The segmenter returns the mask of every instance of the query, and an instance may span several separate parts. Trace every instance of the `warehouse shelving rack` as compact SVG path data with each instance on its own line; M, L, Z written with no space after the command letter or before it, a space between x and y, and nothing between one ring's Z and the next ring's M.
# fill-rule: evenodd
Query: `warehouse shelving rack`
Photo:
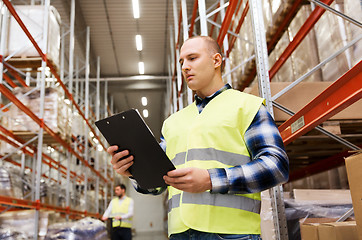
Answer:
M2 156L2 160L8 161L24 169L28 168L33 172L35 180L35 193L32 200L17 199L12 197L0 196L0 204L6 206L36 209L35 230L39 225L39 209L52 210L63 214L68 218L77 218L85 216L100 217L99 213L87 212L87 190L91 182L95 181L96 201L96 208L99 212L98 197L100 192L104 198L104 209L107 205L108 186L113 180L113 172L105 161L104 173L99 172L99 154L96 149L94 168L91 164L89 154L90 150L88 143L92 143L92 148L99 146L106 151L103 141L99 136L99 132L95 130L90 118L89 83L90 64L89 53L90 29L87 27L87 44L85 64L85 94L82 108L80 104L81 100L78 95L80 81L75 82L76 87L75 94L73 88L73 75L76 71L76 79L80 71L78 62L74 72L73 60L74 52L74 23L75 5L73 0L71 10L71 19L68 33L62 32L61 38L62 46L60 76L57 68L47 57L46 53L42 49L47 49L47 32L49 1L44 2L44 27L43 34L44 46L41 48L32 36L10 1L3 0L0 6L3 13L1 17L0 66L0 93L10 101L5 107L2 103L2 115L12 103L31 118L39 127L38 133L28 141L14 134L3 126L0 127L2 133L1 140L23 152L21 164L13 160L10 154ZM12 93L11 89L18 86L13 79L17 81L19 85L26 88L30 86L30 81L36 81L30 75L13 66L6 60L10 59L4 56L4 50L9 13L14 17L38 53L41 59L41 79L37 79L40 92L40 112L39 117L26 106ZM59 136L43 120L44 108L44 103L46 67L51 71L52 78L56 79L56 85L60 86L71 103L71 109L78 113L82 118L85 126L83 147L80 142L75 141L73 146L67 141ZM42 203L40 199L40 178L48 176L42 170L42 166L48 166L49 170L54 169L58 171L58 179L51 178L49 173L50 180L60 184L62 175L66 180L66 208ZM85 212L70 208L70 187L71 179L84 186L85 196ZM54 148L67 162L66 166L62 164L62 159L56 160L42 150L49 143L44 141L45 136L58 144ZM96 99L94 104L96 120L100 118L100 60L98 57L97 65ZM64 58L64 39L67 34L70 34L69 55L68 88L65 83ZM80 161L84 169L83 175L72 171L70 163L77 159ZM32 168L25 166L25 155L30 156L33 160ZM105 92L105 104L107 104L107 92ZM104 187L100 191L100 180ZM38 238L36 230L34 238ZM94 137L89 137L90 131ZM78 150L81 146L83 151ZM104 115L107 116L107 110Z
M183 108L184 102L192 103L192 92L184 90L181 69L177 61L181 44L181 33L184 40L193 34L196 20L200 22L198 34L213 36L214 28L219 28L217 39L219 45L223 47L226 58L226 70L223 76L231 84L230 76L232 72L242 65L249 64L249 71L238 83L236 88L242 91L252 83L257 75L259 90L259 95L265 98L268 109L273 114L273 106L292 116L278 127L285 145L290 143L315 128L333 139L353 150L361 150L361 146L357 146L336 135L329 132L318 126L320 124L362 98L362 61L358 62L309 103L295 113L276 102L278 98L357 42L362 38L361 34L301 77L293 82L288 87L271 97L270 81L299 45L323 14L327 10L361 28L362 24L354 19L330 7L332 0L309 0L316 6L293 39L269 70L268 54L271 53L302 5L303 0L293 0L284 14L280 23L273 32L265 32L261 0L254 0L244 1L231 0L226 3L222 0L218 0L207 9L205 0L194 0L191 19L187 17L188 12L186 0L173 0L174 31L171 30L170 76L172 76L172 83L167 87L170 91L171 113ZM228 58L236 40L246 41L239 36L239 32L249 11L252 20L254 55L249 57L246 61L231 69L228 65ZM288 239L288 235L284 211L283 190L280 185L270 190L273 212L273 218L276 239ZM303 168L295 170L290 173L290 180L295 180L340 166L344 161L344 157L351 155L351 152L346 151ZM237 16L243 4L243 9L240 17ZM207 22L211 24L209 34ZM219 17L221 24L215 22ZM178 14L178 4L180 9Z

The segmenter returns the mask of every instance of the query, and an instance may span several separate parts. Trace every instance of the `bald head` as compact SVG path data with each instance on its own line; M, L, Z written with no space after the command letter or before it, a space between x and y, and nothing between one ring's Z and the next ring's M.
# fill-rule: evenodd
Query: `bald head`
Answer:
M206 43L206 47L210 55L215 55L213 54L219 53L223 59L223 55L220 47L216 40L208 36L194 36L189 38L188 38L185 42L192 39L201 39ZM223 60L221 67L221 71L223 71L224 66L224 62Z

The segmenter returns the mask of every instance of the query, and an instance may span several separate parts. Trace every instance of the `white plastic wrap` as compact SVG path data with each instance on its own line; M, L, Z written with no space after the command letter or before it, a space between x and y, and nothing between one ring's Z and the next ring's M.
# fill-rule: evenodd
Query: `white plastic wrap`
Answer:
M49 88L51 87L45 89L44 106L44 114L43 118L46 125L54 132L58 134L61 138L65 140L69 139L71 131L71 111L69 105L64 100L64 94L56 88ZM8 112L2 119L2 125L8 130L16 132L31 132L36 133L39 129L39 125L27 115L24 111L20 110L17 106L11 105ZM36 115L39 117L40 113L40 90L33 91L29 94L32 88L22 88L18 87L13 90L14 95L27 107ZM2 144L2 152L5 153L12 151L12 148L7 149L8 144Z
M0 215L0 224L1 228L9 230L9 231L4 233L6 236L11 234L20 237L18 238L7 238L10 239L23 239L24 234L27 237L24 239L33 239L34 235L35 217L35 210L20 210L22 211L5 212ZM39 226L38 237L45 237L47 231L48 221L48 216L49 212L40 210L40 215Z
M59 67L60 45L60 25L61 23L60 16L56 9L51 5L49 9L48 27L47 38L48 38L47 45L47 51L44 51L43 35L44 17L44 6L36 5L19 5L14 7L15 9L21 19L43 52L47 54L48 59L52 61L56 67ZM24 32L20 27L16 20L12 17L9 24L8 40L7 44L6 55L14 55L14 57L20 57L24 58L39 57L39 54Z
M108 239L107 237L106 224L99 220L87 217L80 220L74 222L70 222L58 223L48 226L48 232L44 240L66 239L79 240L89 239L96 240L104 240Z
M17 166L4 164L0 169L0 195L8 196L21 199L23 198L23 184L21 175L22 175L20 168Z

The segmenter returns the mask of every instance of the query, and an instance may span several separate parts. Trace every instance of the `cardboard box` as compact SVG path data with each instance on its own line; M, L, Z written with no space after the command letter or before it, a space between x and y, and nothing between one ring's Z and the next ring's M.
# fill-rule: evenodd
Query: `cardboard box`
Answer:
M312 218L305 221L301 222L300 228L301 234L301 239L304 240L358 240L357 226L355 221L335 222L338 219L324 218Z
M358 240L358 236L356 222L354 221L348 221L344 222L339 222L323 223L318 226L318 234L319 240Z
M330 218L308 218L300 221L300 225L301 239L304 240L319 240L318 233L318 227L323 223L335 222L338 219Z
M362 183L361 185L362 179L362 153L360 153L351 156L345 159L348 178L351 194L355 217L357 224L359 239L362 240Z

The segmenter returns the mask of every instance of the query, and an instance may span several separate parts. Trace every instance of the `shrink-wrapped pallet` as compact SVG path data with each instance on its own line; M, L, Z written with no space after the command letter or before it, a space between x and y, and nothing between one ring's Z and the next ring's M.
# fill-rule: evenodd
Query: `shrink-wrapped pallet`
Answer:
M20 168L16 166L10 165L3 165L0 169L0 195L12 197L20 199L24 198L23 197L23 189L22 174Z
M318 45L318 53L322 61L343 47L356 36L357 31L352 35L350 24L343 20L339 17L329 12L326 12L315 25L316 33L316 37ZM361 54L357 55L356 49L361 49L361 40L356 45L348 49L327 64L322 69L324 81L335 81L354 65L357 61L357 59L361 59ZM356 0L354 1L349 1L344 4L331 4L332 8L341 10L343 12L344 7L349 9L349 14L357 16L362 14L361 6L357 7L352 11L348 5L355 5ZM359 34L362 34L361 28L359 32Z
M6 229L10 233L14 233L8 238L0 238L3 239L33 239L35 231L35 219L36 210L21 210L17 211L4 212L0 216L0 223L1 229ZM48 218L49 212L47 211L40 210L38 219L39 221L38 235L39 239L44 239L47 232L48 224ZM0 234L4 235L2 231Z
M279 82L288 82L296 80L308 72L319 63L340 49L348 43L362 34L362 30L353 24L327 11L326 11L319 20L311 31L305 37L298 47L293 51L291 55L277 72L272 81ZM326 65L304 80L309 82L326 81L334 81L361 60L362 52L362 41L360 40L353 46ZM294 38L306 20L312 14L312 9L310 5L303 5L291 22L287 30L282 36L269 56L269 67L271 68ZM265 1L263 10L267 41L269 41L281 22L280 16L290 8L290 1ZM254 52L253 46L249 43L242 40L237 40L230 56L231 68L233 68L252 56ZM336 4L334 3L330 6L361 22L362 18L362 10L358 0L347 0ZM235 71L232 75L233 77L233 86L241 85L250 75L251 70L254 68L256 62L252 61ZM242 27L240 33L240 38L253 42L253 33L250 18L250 14L248 14ZM271 7L266 7L269 3Z
M71 113L69 105L64 100L64 96L60 90L49 87L45 89L44 106L44 117L43 115L44 122L51 130L57 134L64 140L68 140L70 135L71 127L70 117ZM25 137L26 133L36 133L39 129L39 124L29 117L25 112L14 105L11 105L7 114L2 120L2 125L7 129L14 132L16 134L23 134L18 136L24 139L27 140ZM23 88L14 88L14 95L33 113L37 116L40 117L40 110L41 102L39 89ZM50 136L49 141L56 142ZM3 148L3 153L7 150ZM45 143L48 140L44 140Z
M44 40L43 36L45 21L44 23L45 10L44 6L36 5L19 5L14 7L22 21L41 49L43 53L46 53L48 59L59 69L60 43L60 30L61 20L58 11L52 6L49 7L48 17L47 40L47 49L44 49ZM5 56L11 55L17 58L29 59L40 56L39 54L24 32L20 27L17 21L12 16L9 25L7 46Z

